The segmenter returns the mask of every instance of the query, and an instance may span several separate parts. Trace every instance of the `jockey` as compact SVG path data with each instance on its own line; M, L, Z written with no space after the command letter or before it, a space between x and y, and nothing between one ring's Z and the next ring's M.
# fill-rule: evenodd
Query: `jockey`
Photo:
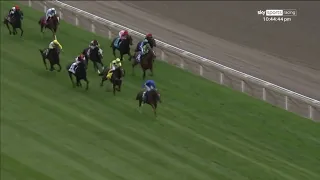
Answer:
M156 90L156 86L154 81L152 80L147 80L142 86L144 89L144 91L142 95L143 100L145 100L145 97L146 93L153 89L154 89Z
M111 79L112 74L115 69L122 66L121 61L118 57L117 59L116 59L111 62L109 67L110 69L107 74L107 79Z
M13 16L15 12L20 10L19 6L16 5L12 7L9 11L9 12L8 16L11 17Z
M140 44L138 53L137 58L138 62L140 62L142 56L149 52L149 51L151 48L151 47L147 39L144 39Z
M94 40L90 42L90 46L89 44L90 49L95 49L93 48L99 47L99 44L97 40Z
M62 46L57 40L53 40L53 41L49 43L49 46L47 51L46 52L46 57L48 55L50 51L51 51L58 46L59 49L62 50Z
M120 39L118 43L119 45L120 43L123 39L127 38L128 34L128 31L126 30L121 30L119 33L119 37Z
M81 54L75 58L75 62L73 62L69 69L69 71L72 71L70 72L75 73L77 67L79 63L83 62L85 59L85 55Z
M56 11L55 8L51 8L47 10L46 15L46 21L47 23L49 19L55 15L56 15Z
M121 30L119 33L119 38L121 39L125 39L128 34L128 31L126 30Z

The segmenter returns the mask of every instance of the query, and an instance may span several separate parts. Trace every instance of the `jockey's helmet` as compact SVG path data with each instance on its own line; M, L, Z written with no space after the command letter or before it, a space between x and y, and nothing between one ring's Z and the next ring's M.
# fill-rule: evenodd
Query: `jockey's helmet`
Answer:
M16 7L15 6L10 9L12 10L16 10Z
M150 33L149 32L146 36L147 38L149 38L147 37L152 38L152 34Z
M116 63L120 63L121 61L118 57L115 61Z
M81 59L79 60L84 60L85 56L85 55L81 53L79 57Z
M53 42L54 44L58 44L58 41L57 40L53 40Z
M112 63L114 65L116 65L117 64L116 60L113 60Z
M128 35L128 31L126 29L123 33L123 35Z
M16 10L20 10L20 7L17 5L14 6Z

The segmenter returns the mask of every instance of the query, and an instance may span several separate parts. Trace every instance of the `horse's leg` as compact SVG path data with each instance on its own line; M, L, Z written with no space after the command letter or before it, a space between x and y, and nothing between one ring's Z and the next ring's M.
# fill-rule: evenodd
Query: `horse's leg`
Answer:
M132 64L132 75L135 75L135 70L134 72L135 67L138 63L135 61L133 61Z
M60 72L62 68L61 67L60 62L57 63L57 64L59 68L57 71Z
M146 75L146 71L147 70L143 69L143 78L142 76L143 80L145 80Z
M46 69L47 71L48 69L46 61L46 58L43 51L40 49L39 50L41 54L44 65Z
M116 49L112 44L112 52L114 57L116 57Z
M69 76L72 83L73 89L75 86L75 84L72 77L74 75L72 73L68 71Z
M123 61L123 54L120 50L120 60Z
M89 88L89 82L86 76L84 79L84 80L86 83L86 90L90 89Z
M115 96L116 89L116 85L114 81L113 83L113 93Z
M18 28L18 30L19 28L21 32L20 33L20 37L22 38L24 32L21 24L20 24Z
M153 76L153 65L151 65L150 70L151 73L150 76Z
M132 57L132 55L130 51L130 49L128 54L129 58L129 61L131 61Z
M100 86L102 87L105 80L106 80L104 76L101 78L101 81Z
M156 109L155 105L152 103L150 103L155 116L157 116Z
M50 71L53 71L54 69L54 65L52 61L54 60L49 60L50 62Z
M12 32L9 26L9 22L6 20L5 19L5 24L7 27L9 31L10 36L12 33Z

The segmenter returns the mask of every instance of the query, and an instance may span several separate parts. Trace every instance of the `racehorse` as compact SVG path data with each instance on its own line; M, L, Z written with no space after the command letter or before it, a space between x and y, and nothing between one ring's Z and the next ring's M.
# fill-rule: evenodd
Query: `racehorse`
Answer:
M121 91L122 79L125 75L125 70L121 67L119 67L114 70L110 80L111 84L112 83L113 88L113 92L114 96L116 91L120 92ZM102 76L100 85L102 88L104 81L108 80L107 79L107 75L109 71L109 68L105 68L103 72L104 73L102 73L98 75Z
M143 79L145 79L146 75L146 71L149 69L151 72L151 76L153 76L153 66L154 60L156 56L154 51L151 49L149 49L148 53L144 55L141 58L140 56L141 61L140 64L143 71ZM134 75L134 67L138 64L139 64L138 60L137 59L138 51L135 55L135 59L132 64L132 72Z
M79 63L75 70L75 73L70 70L71 64L72 66L72 63L68 64L66 68L68 72L69 76L73 86L74 87L79 86L77 87L82 87L81 80L84 80L86 83L86 90L90 89L89 88L89 82L87 78L86 65L83 61L82 63ZM76 78L76 85L74 82L72 76L74 75Z
M39 22L38 22L41 28L41 32L44 33L44 29L50 29L53 34L53 39L56 39L56 33L58 29L58 26L60 21L60 17L56 15L55 15L49 19L47 23L46 21L46 17L44 16L40 18Z
M115 58L116 57L115 52L116 49L119 50L120 54L120 58L121 62L123 59L123 55L124 55L128 54L129 58L129 61L131 61L132 57L130 50L130 46L131 46L133 41L131 36L129 34L126 39L121 40L121 41L119 45L120 38L118 37L113 40L110 46L113 50L113 54Z
M6 25L9 31L10 36L11 34L15 35L17 34L17 30L15 29L20 29L21 32L20 37L22 37L24 32L22 27L23 13L20 9L19 11L15 11L15 12L12 17L11 19L9 15L5 18L4 19L3 23ZM11 31L10 27L9 26L9 22L11 25L13 30Z
M59 59L60 50L57 48L52 49L51 51L48 49L43 50L39 49L40 52L43 60L43 62L45 66L46 70L48 70L47 64L46 63L46 59L48 59L50 63L50 71L51 71L55 70L54 65L58 65L59 67L60 68L56 71L60 72L61 71L60 58Z
M97 63L99 63L103 69L104 66L102 62L103 56L103 50L98 47L96 47L93 49L92 50L89 46L88 48L85 48L82 53L83 55L84 53L85 57L87 65L88 65L89 58L93 63L94 71L98 71L96 72L100 73L99 67L98 67Z
M141 108L143 101L145 102L144 103L151 105L152 108L155 116L157 116L156 110L157 108L157 103L160 102L161 104L160 94L161 93L159 93L154 89L153 89L148 92L147 91L145 95L145 99L144 101L143 98L143 91L141 91L137 94L136 99L137 100L139 101L139 108Z

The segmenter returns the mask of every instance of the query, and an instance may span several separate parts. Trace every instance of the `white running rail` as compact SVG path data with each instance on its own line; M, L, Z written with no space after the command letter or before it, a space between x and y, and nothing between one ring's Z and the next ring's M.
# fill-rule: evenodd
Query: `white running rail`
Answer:
M158 40L157 39L157 44L161 50L161 59L164 60L165 56L165 52L176 54L180 56L196 62L200 64L199 69L199 74L203 77L203 69L206 65L213 66L214 68L219 70L220 76L220 83L223 84L224 73L226 73L238 77L241 81L241 91L245 93L245 85L247 82L251 82L262 87L262 94L261 96L262 100L267 101L266 94L267 94L266 90L271 90L278 93L282 94L284 97L284 109L289 110L296 112L296 111L289 108L290 101L289 98L291 98L307 104L307 112L303 113L300 112L300 115L304 113L304 116L314 120L320 120L320 115L314 118L314 114L320 110L320 101L311 98L292 91L271 83L252 76L225 66L213 61L192 53ZM132 34L140 38L144 37L144 34L106 19L102 18L90 13L59 1L57 0L50 1L44 1L44 12L47 8L47 3L49 3L59 8L60 17L63 19L63 9L73 13L75 16L75 24L79 25L79 16L84 17L91 20L91 31L94 32L96 31L95 23L99 23L109 27L116 30L126 29ZM112 39L112 33L110 29L108 35ZM32 0L29 0L28 3L31 8L32 5ZM183 68L183 64L179 65Z

